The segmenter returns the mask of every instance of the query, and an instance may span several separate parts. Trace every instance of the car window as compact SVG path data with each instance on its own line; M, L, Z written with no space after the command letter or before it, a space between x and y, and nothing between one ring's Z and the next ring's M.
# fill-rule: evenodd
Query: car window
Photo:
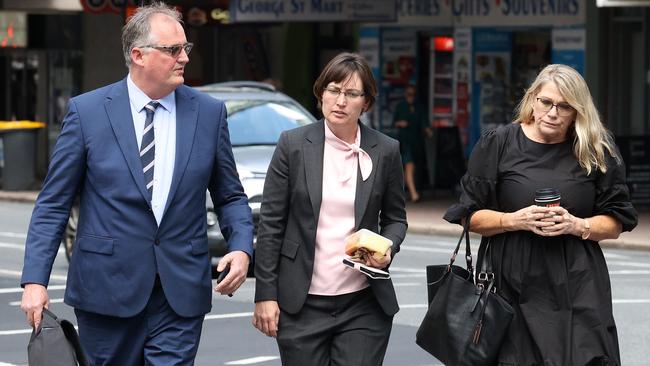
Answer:
M313 120L308 116L298 107L289 102L265 101L261 101L257 100L253 101L232 100L225 102L228 113L228 122L231 142L233 146L242 145L275 145L283 131L311 123Z

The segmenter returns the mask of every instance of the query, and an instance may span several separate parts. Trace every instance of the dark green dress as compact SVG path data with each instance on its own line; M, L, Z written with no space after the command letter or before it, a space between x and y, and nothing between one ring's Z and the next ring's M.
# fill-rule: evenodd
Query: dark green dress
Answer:
M515 231L482 238L478 264L486 244L490 242L492 267L495 273L497 291L515 308L515 315L500 351L498 363L502 365L542 365L547 366L620 365L620 360L616 326L613 317L610 279L605 259L598 243L571 235L544 238L529 231ZM556 144L543 144L527 139L519 124L508 124L484 134L475 146L470 158L467 172L461 181L462 194L459 202L448 209L445 219L456 224L470 213L482 209L513 212L533 204L535 189L551 187L561 191L561 205L578 218L604 214L612 216L621 222L623 231L633 230L637 223L637 214L631 203L625 180L624 166L607 154L607 172L594 171L588 176L573 155L572 139Z
M404 128L397 128L397 137L400 144L400 150L402 157L402 163L405 164L414 161L415 155L422 143L423 130L427 125L427 117L424 109L420 105L416 104L412 112L410 106L405 100L397 104L394 113L393 123L402 120L408 121L408 126Z

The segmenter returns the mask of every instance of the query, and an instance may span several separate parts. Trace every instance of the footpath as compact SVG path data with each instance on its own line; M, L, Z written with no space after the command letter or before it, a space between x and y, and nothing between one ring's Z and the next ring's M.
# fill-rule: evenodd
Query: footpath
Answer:
M407 203L407 208L408 232L412 233L455 236L461 235L462 228L458 225L448 223L443 218L444 212L454 202L449 198L429 198L416 203ZM644 250L650 250L650 212L639 212L639 222L636 228L631 232L623 232L618 239L606 240L600 242L601 246L611 248L620 248ZM0 201L34 202L38 194L38 191L0 191Z

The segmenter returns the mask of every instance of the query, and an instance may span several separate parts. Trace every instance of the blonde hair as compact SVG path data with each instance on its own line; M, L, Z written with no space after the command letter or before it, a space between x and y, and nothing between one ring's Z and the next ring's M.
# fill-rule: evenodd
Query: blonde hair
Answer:
M573 132L574 139L573 144L574 154L579 163L586 171L588 175L596 168L605 174L607 168L606 163L605 150L620 163L620 158L615 149L612 136L602 123L597 110L594 104L588 87L582 76L575 70L569 66L558 64L552 64L547 66L541 71L525 93L515 112L516 118L513 122L525 124L533 123L533 105L540 90L548 82L554 83L568 104L572 106L576 111L575 121L569 131Z

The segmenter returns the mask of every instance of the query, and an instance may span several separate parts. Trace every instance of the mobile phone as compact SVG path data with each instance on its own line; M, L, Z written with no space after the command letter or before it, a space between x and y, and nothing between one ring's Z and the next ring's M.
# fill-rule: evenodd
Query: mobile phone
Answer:
M371 267L361 263L350 260L351 259L344 258L342 263L349 267L357 270L369 277L373 279L390 279L390 273L382 270Z
M221 272L220 272L218 276L216 281L218 285L226 276L227 276L230 270L230 266L229 265ZM228 294L228 297L232 297L234 295L232 294Z
M218 284L228 275L230 270L230 266L228 266L221 272L220 272L217 278L217 284Z

